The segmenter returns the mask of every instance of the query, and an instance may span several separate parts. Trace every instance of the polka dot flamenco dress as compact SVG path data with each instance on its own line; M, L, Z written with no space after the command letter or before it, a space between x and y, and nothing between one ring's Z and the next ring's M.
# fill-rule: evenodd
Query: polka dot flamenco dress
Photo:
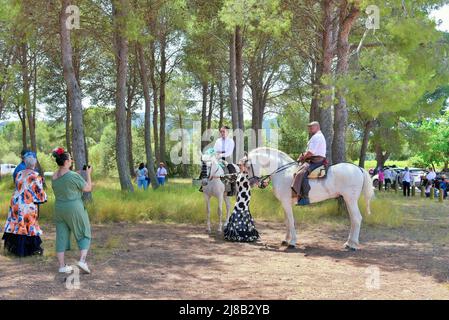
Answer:
M253 242L259 240L259 234L255 227L253 218L250 213L249 206L251 195L249 180L247 174L240 173L236 176L237 188L238 192L237 199L233 212L229 219L228 223L225 227L224 232L224 238L229 241L248 242Z

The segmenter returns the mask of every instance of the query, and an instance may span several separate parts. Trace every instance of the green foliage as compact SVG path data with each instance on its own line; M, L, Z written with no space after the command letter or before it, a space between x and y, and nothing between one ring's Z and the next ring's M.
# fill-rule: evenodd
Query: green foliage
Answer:
M421 159L423 163L435 165L436 164L449 161L449 110L442 117L435 119L429 119L423 122L417 129L418 134L422 136L423 143L416 150L417 156Z
M278 124L280 132L280 136L279 149L282 150L296 159L298 155L306 149L308 138L309 138L307 130L308 116L306 112L295 102L292 102L285 107L283 112L278 119Z
M235 0L225 0L223 6L219 15L221 20L224 22L228 30L232 30L237 26L239 26L247 28L248 32L261 32L271 34L275 37L279 37L281 36L290 29L291 17L291 12L287 10L283 10L281 6L281 1L277 0L247 0L243 1Z

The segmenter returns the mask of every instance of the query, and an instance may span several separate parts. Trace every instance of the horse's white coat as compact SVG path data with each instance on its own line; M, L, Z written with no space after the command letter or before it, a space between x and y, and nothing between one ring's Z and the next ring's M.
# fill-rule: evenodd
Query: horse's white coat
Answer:
M317 180L309 180L311 188L309 194L310 203L314 203L333 198L343 197L348 210L351 222L351 226L348 239L344 245L357 250L359 243L359 235L362 218L358 205L358 200L363 191L367 210L367 214L371 214L369 204L371 199L374 195L371 179L367 171L349 163L341 163L331 166L329 169L326 178ZM283 207L285 215L285 222L287 229L285 240L289 245L296 246L297 238L292 207L296 199L292 197L291 185L293 180L293 175L298 168L298 165L294 165L283 171L275 174L271 178L274 194L281 203ZM247 166L251 177L251 169L256 177L265 174L270 174L281 166L295 161L286 154L281 151L274 149L262 147L255 149L248 154L248 162Z
M226 215L225 226L227 223L229 218L230 212L230 200L225 191L225 184L221 181L220 176L224 175L224 170L220 167L217 159L215 156L203 155L202 160L206 162L208 169L208 175L207 184L203 186L203 194L206 202L207 222L207 232L211 233L210 212L210 204L212 196L218 198L218 209L219 223L217 231L221 233L223 229L222 218L222 205L224 200L226 207ZM236 171L239 172L239 170L236 166Z

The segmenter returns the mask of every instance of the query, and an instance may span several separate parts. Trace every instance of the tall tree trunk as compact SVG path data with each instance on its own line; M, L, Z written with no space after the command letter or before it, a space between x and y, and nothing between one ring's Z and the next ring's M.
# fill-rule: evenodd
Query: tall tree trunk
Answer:
M238 125L240 129L244 129L243 103L243 89L244 85L243 80L243 39L242 32L240 26L237 26L235 32L235 53L236 57L235 61L236 65L236 88L237 98L238 120Z
M35 52L33 53L32 68L32 80L31 78L33 91L32 106L32 111L33 125L35 129L36 127L36 122L37 102L37 53Z
M332 24L334 7L333 9L333 0L322 0L323 21L322 48L322 76L330 77L332 73L332 60L334 54L332 48ZM319 114L320 114L320 121L321 129L326 140L326 155L330 163L332 160L333 123L332 118L332 87L327 85L322 84L321 89L323 94L323 98Z
M71 142L71 136L70 132L71 128L71 111L69 95L68 90L66 90L66 108L65 127L65 135L67 151L71 154L72 153Z
M127 120L128 152L128 156L129 168L131 177L135 177L134 165L133 148L132 125L132 119L134 107L134 99L136 94L137 80L137 61L132 61L130 73L129 71L130 79L129 84L127 88L127 103L126 101L127 109Z
M20 106L21 105L17 106L17 114L19 118L21 123L22 135L22 149L24 150L28 149L27 138L27 132L26 117L26 113L25 109L20 107Z
M124 191L134 191L129 171L127 152L127 148L126 111L126 104L128 61L128 41L125 37L124 33L126 29L126 18L128 10L128 0L113 0L114 32L114 40L116 59L116 110L115 114L116 118L116 151L117 165L121 188Z
M141 43L137 43L137 52L139 64L139 69L140 75L143 91L145 106L145 121L144 125L145 147L146 159L149 176L153 190L159 186L155 172L155 166L153 156L151 141L151 99L150 97L148 80L146 70L147 70L144 53Z
M75 169L80 171L87 160L84 131L81 91L75 73L73 65L73 56L70 36L70 32L66 26L66 22L68 15L66 12L66 8L71 5L71 0L62 0L62 7L60 15L60 40L62 59L64 78L66 83L69 99L69 103L71 111L72 131L72 137L73 157L75 161Z
M323 62L320 58L319 61L314 61L313 71L312 78L312 96L309 117L309 122L316 121L320 120L320 93L321 89L320 82L321 84L322 66Z
M202 103L201 122L201 136L204 134L207 128L207 109L208 89L208 84L209 83L205 82L202 85ZM203 152L203 148L208 144L208 141L201 141L201 149Z
M187 178L188 176L188 164L183 162L182 165L182 176L183 178ZM179 127L182 131L182 133L184 128L182 114L180 111L178 114ZM186 144L184 133L181 138L182 151L183 150L185 149L185 142Z
M155 69L156 62L155 59L155 42L151 40L150 45L150 58L149 65L150 79L152 87L153 97L153 130L155 154L155 158L157 163L161 162L160 161L159 139L158 124L158 89L156 80L155 75L156 70Z
M349 35L354 24L360 12L358 7L358 3L349 4L347 0L343 0L340 5L339 30L337 44L337 54L338 58L337 67L337 76L346 76L348 69L348 63L350 50ZM334 131L332 147L332 159L333 163L346 162L346 131L348 120L348 113L346 101L344 94L344 89L341 89L336 92L338 102L334 107Z
M361 146L359 160L359 166L363 168L365 167L366 151L367 153L369 138L370 132L374 121L370 120L366 122L365 125L363 133L362 145Z
M218 85L219 95L219 127L220 129L223 125L224 111L224 106L225 102L224 101L223 84L222 80L221 80Z
M134 161L132 147L133 142L132 135L132 99L127 99L126 121L126 127L128 143L127 154L128 152L128 158L129 170L131 177L135 177L134 166Z
M215 89L214 83L211 83L210 91L209 106L207 121L207 129L211 129L211 125L213 112L214 94L214 87Z
M383 168L386 161L389 157L390 153L388 152L386 152L384 153L380 144L376 142L375 147L376 159L377 165L376 163L376 168L380 168L379 167Z
M33 152L37 152L36 138L35 129L35 122L33 118L33 113L31 100L30 93L30 79L28 61L28 46L25 42L20 46L21 56L21 70L23 90L23 96L26 113L26 117L27 119L30 138L31 149Z
M166 82L166 66L167 62L166 53L166 36L164 33L160 41L161 59L160 64L161 62L160 78L159 95L160 93L159 100L160 124L160 140L159 145L160 155L160 161L166 163L165 158L166 148L165 144L166 124L166 112L165 108L166 98L165 90Z
M229 59L230 63L229 64L229 93L231 108L231 112L232 126L233 130L239 129L238 112L237 102L236 87L236 66L235 43L235 33L233 32L230 38L229 53L230 54Z

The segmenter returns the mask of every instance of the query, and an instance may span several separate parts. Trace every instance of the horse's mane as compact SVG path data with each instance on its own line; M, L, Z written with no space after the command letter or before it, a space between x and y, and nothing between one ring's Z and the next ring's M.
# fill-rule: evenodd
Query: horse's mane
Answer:
M274 148L268 147L260 147L250 151L249 155L253 153L259 152L270 153L277 153L280 157L281 159L287 163L295 161L291 158L291 157L284 152L280 150Z

